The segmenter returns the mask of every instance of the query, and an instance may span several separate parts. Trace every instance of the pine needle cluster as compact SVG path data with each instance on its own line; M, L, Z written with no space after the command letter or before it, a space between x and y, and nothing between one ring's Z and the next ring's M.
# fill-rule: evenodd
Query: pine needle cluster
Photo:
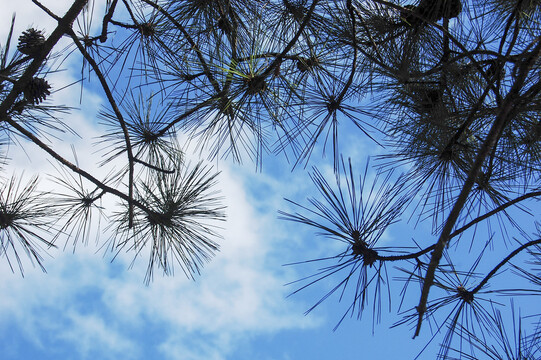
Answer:
M340 302L349 300L344 314L359 318L367 309L379 320L384 298L390 312L399 311L396 326L411 324L416 337L426 322L440 345L439 358L535 358L539 356L539 313L516 317L512 333L503 323L502 313L510 308L498 300L497 295L539 295L539 209L541 162L541 2L532 0L339 0L216 0L107 0L102 14L84 0L73 0L66 14L55 14L37 0L33 3L59 24L50 33L33 27L14 35L14 17L7 40L0 42L0 142L2 173L10 167L9 152L23 150L30 141L55 163L57 191L41 194L34 177L25 187L18 176L0 178L0 256L22 269L21 253L42 267L41 253L66 234L75 243L87 243L92 230L104 221L111 236L104 241L107 249L150 255L146 281L150 281L156 267L171 275L176 264L191 279L219 249L217 225L225 216L215 189L218 174L200 162L186 161L185 145L194 144L212 160L227 158L253 164L262 171L265 156L283 156L291 167L302 168L328 153L332 161L331 181L315 166L309 175L317 191L306 202L290 200L279 216L313 230L322 241L339 242L342 251L316 259L300 259L298 265L324 264L298 281L295 291L336 280L309 311L336 294ZM95 142L104 176L88 170L62 153L48 140L77 132L76 125L64 123L70 108L54 103L56 89L49 78L66 56L79 57L81 65L81 92L91 79L107 100L97 116L104 132ZM379 150L359 176L354 165L364 159L343 160L361 142ZM411 229L412 241L391 236L398 225ZM510 290L499 279L504 271L521 285ZM391 304L392 293L403 284L398 310ZM69 37L70 47L58 54L55 50L60 39ZM520 329L525 319L536 318L528 334ZM106 210L104 199L114 199L120 207Z

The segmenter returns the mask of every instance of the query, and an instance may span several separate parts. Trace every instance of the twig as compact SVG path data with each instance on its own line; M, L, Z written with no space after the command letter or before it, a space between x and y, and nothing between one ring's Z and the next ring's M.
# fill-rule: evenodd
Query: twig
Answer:
M533 64L538 58L541 52L541 38L539 38L538 43L534 51L534 55L520 65L519 73L513 85L505 99L502 105L502 109L496 118L485 140L480 149L469 173L442 230L441 234L434 249L424 280L419 305L417 306L418 318L416 329L414 337L419 335L423 318L426 308L430 288L434 282L435 272L441 259L444 249L451 237L450 236L452 230L455 225L460 213L475 182L485 159L496 144L503 129L515 112L517 104L517 98L520 98L520 92L525 82L527 75Z
M86 50L84 46L80 42L75 33L70 29L69 33L74 43L92 68L99 80L109 102L118 120L123 132L128 159L128 171L129 183L128 187L129 197L128 203L129 221L129 227L132 227L133 223L133 204L134 182L134 158L132 150L130 138L127 126L122 114L116 103L116 102L105 78L97 64L92 57Z

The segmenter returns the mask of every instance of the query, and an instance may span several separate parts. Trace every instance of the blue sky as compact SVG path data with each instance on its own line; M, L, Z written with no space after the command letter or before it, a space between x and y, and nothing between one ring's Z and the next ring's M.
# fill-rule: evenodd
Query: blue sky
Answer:
M252 164L239 165L226 160L213 163L221 172L219 185L227 210L227 222L223 225L221 250L195 281L187 280L179 268L175 276L163 277L158 273L148 287L143 281L147 264L143 256L134 262L131 253L121 253L115 258L92 242L73 251L70 243L63 251L63 240L59 239L59 249L50 251L45 261L46 273L26 262L24 275L11 271L6 261L0 261L0 359L208 359L212 360L237 359L285 360L294 359L412 359L425 345L431 334L426 325L421 337L412 341L413 331L407 326L389 329L390 324L399 319L396 315L400 287L391 293L393 305L391 316L385 316L372 334L372 319L368 311L361 321L347 317L337 331L331 331L347 308L348 298L341 303L335 296L307 316L303 314L333 283L325 281L289 298L296 285L285 285L308 274L315 268L283 265L329 254L340 245L314 237L313 233L297 224L278 220L277 210L289 208L284 198L302 202L314 189L305 170L300 167L292 172L282 157L264 159L263 172L257 172ZM53 94L54 101L79 107L68 119L83 138L69 136L62 142L52 139L61 153L69 157L71 144L76 144L80 163L98 171L93 143L100 130L95 123L96 110L105 101L87 85L80 105L78 85ZM2 0L1 24L9 24L12 12L17 11L16 34L31 26L51 30L51 21L28 0L17 2ZM29 177L34 172L42 174L42 187L54 189L46 175L54 172L40 150L32 147L25 153L14 147L10 149L11 170ZM345 152L356 160L355 165L360 171L366 158L377 147L356 141L356 134L345 131L343 144L356 144ZM51 75L51 82L56 89L71 83L79 77L76 61L70 60L63 65L68 71ZM384 236L383 242L403 238L408 241L415 235L430 236L423 227L413 230L411 224L403 224ZM318 161L323 172L332 173L332 158ZM61 9L69 1L43 1L49 7ZM0 39L6 39L8 29L4 25L0 30ZM105 199L104 206L114 206L114 199ZM418 295L414 292L410 300L413 307ZM109 236L102 223L102 238Z

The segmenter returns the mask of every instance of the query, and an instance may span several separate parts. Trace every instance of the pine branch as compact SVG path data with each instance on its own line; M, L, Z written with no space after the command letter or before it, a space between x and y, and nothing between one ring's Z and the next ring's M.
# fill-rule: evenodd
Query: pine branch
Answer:
M73 42L90 65L98 78L108 100L117 118L122 129L126 146L128 161L128 193L129 201L128 199L129 209L129 226L131 227L133 223L133 207L134 185L134 157L130 138L127 126L122 114L116 103L116 102L105 78L95 61L80 42L73 30L71 30L67 33L71 36Z
M490 271L481 281L475 288L470 291L472 295L478 292L490 279L497 271L509 261L523 250L535 245L541 244L541 239L537 239L539 240L534 240L524 244L519 247L513 251L507 256Z
M481 216L478 217L471 221L467 224L456 230L449 235L451 238L455 237L476 224L484 220L489 218L498 213L524 200L535 197L541 197L541 191L535 191L523 195L516 198L503 204Z
M161 6L154 2L150 0L141 0L145 3L149 5L166 17L183 35L189 43L191 47L195 52L202 67L207 77L211 83L216 93L223 92L219 84L212 74L209 65L198 45L193 39L184 27L172 16Z
M0 121L6 118L9 110L13 105L18 97L24 90L39 70L42 67L53 48L65 33L70 31L73 22L85 6L88 0L75 0L72 5L63 18L60 19L57 26L50 35L37 53L33 57L32 61L21 76L13 86L11 90L4 99L0 105Z
M102 24L102 31L99 39L100 39L101 44L107 41L108 24L111 22L113 14L116 9L116 7L118 0L112 0L112 2L110 5L108 10L103 19Z
M56 152L32 133L15 121L6 116L3 120L47 153L53 158L63 165L91 182L101 189L116 196L129 203L131 199L133 204L145 212L150 213L150 209L136 199L132 199L130 197L117 189L109 186L99 180L83 169L72 163Z
M435 271L439 264L443 251L451 237L449 237L463 208L470 192L475 182L486 157L490 154L492 150L498 141L503 129L514 115L517 107L517 102L520 98L520 93L529 72L532 66L541 54L541 38L538 38L536 46L531 57L527 59L520 66L519 72L515 81L504 101L502 107L477 155L459 194L453 206L442 230L433 252L431 258L424 280L419 305L417 306L418 320L414 337L419 335L423 318L425 312L430 288L434 281Z

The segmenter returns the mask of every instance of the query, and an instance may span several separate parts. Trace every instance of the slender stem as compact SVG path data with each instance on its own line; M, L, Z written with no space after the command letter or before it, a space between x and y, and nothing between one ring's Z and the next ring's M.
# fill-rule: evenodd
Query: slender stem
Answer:
M101 194L96 195L95 197L91 199L92 202L96 201L103 197L107 192L106 190L103 190L99 193Z
M352 3L351 5L351 0L347 0L347 6L352 24L353 44L352 44L354 55L353 53L353 58L351 67L351 71L347 82L336 100L339 104L342 101L353 81L354 76L356 71L357 63L357 55L356 32L356 23Z
M436 245L434 244L426 248L415 253L406 254L402 255L397 255L383 256L377 255L376 259L382 261L397 261L402 260L415 259L422 255L426 254L434 249Z
M527 76L533 64L538 58L541 52L541 38L539 38L534 53L535 55L528 59L520 65L519 73L513 85L508 94L505 98L500 112L496 118L475 160L443 228L435 247L423 282L422 291L419 303L417 307L418 315L418 320L414 337L419 335L423 318L426 308L429 291L434 281L435 273L440 261L445 247L450 239L451 232L466 202L468 196L476 180L481 167L485 159L489 154L497 143L499 137L504 127L512 117L516 109L521 90L525 82Z
M156 134L157 136L161 136L171 129L175 125L189 116L201 109L209 105L215 101L215 100L220 98L224 95L222 91L195 106L177 117L173 120L169 122L160 130Z
M487 82L490 82L490 77L486 73L480 64L471 54L471 53L460 41L447 31L446 31L444 27L434 22L430 22L430 26L431 26L439 30L448 37L448 39L454 43L458 47L462 53L464 53L480 73L484 77ZM403 10L403 7L400 6L385 0L373 0L380 4L385 5L396 10ZM501 97L497 91L493 83L491 87L496 97L498 102L501 100ZM412 12L412 14L419 19L424 20L423 17L415 12Z
M309 22L317 4L320 0L314 0L312 3L310 8L304 18L299 28L294 36L289 42L284 49L274 60L269 66L261 75L263 77L267 76L274 71L277 66L279 66L281 62L284 57L291 49L295 44Z
M55 14L37 0L32 0L32 2L54 19L57 21L60 21L60 17Z
M112 19L118 0L113 0L106 14L103 19L102 27L102 31L100 37L100 42L104 43L107 39L108 24Z
M127 125L120 110L117 105L109 86L104 76L95 61L78 39L75 33L71 29L69 33L74 43L92 68L99 80L109 102L122 129L126 146L126 150L128 158L128 188L129 198L128 202L129 220L129 227L132 227L133 223L133 205L134 183L134 158L132 150L131 142L128 130Z
M111 19L109 22L114 25L117 26L121 27L125 29L139 29L140 25L137 23L129 24L114 20L115 19Z
M28 84L43 65L53 48L64 34L71 29L71 25L86 4L88 0L75 0L72 5L63 18L60 19L57 26L41 47L39 51L35 55L33 59L19 79L13 86L10 92L6 96L0 105L0 119L4 120L7 116L9 110L13 105L18 97L23 91Z
M192 49L195 51L203 70L217 93L221 92L220 86L212 74L206 60L203 55L197 44L183 26L162 7L155 3L150 0L141 0L152 7L166 17L170 21L171 21L178 30L180 30L183 35L189 43Z
M475 119L475 116L477 112L482 106L484 104L485 100L489 93L493 83L495 82L492 80L490 85L489 83L486 88L470 111L468 117L460 127L449 141L445 147L442 151L442 155L450 151L454 145L458 143L458 141L462 135L468 128L472 124Z
M487 274L479 284L479 285L469 292L473 294L477 293L489 280L496 272L512 258L522 251L527 248L534 245L541 244L541 239L537 239L539 240L534 240L524 244L512 252Z
M74 172L80 175L94 184L102 190L117 196L122 199L129 202L130 201L130 197L117 189L109 186L100 181L89 173L66 159L52 149L32 133L23 127L17 122L6 116L3 120L46 152L53 158ZM132 201L134 205L148 213L152 213L153 211L137 200L133 199Z
M483 215L478 217L462 227L456 230L450 234L450 239L460 234L472 226L490 217L499 212L504 210L509 207L517 203L526 199L534 197L541 196L541 191L534 192L528 193L499 206L498 207Z
M157 166L151 164L140 159L136 158L134 158L134 162L139 163L151 169L167 174L174 174L176 170L172 169L173 170L164 169Z
M137 23L137 20L130 6L130 5L127 0L122 0L126 9L128 12L130 16L130 17L134 23Z

